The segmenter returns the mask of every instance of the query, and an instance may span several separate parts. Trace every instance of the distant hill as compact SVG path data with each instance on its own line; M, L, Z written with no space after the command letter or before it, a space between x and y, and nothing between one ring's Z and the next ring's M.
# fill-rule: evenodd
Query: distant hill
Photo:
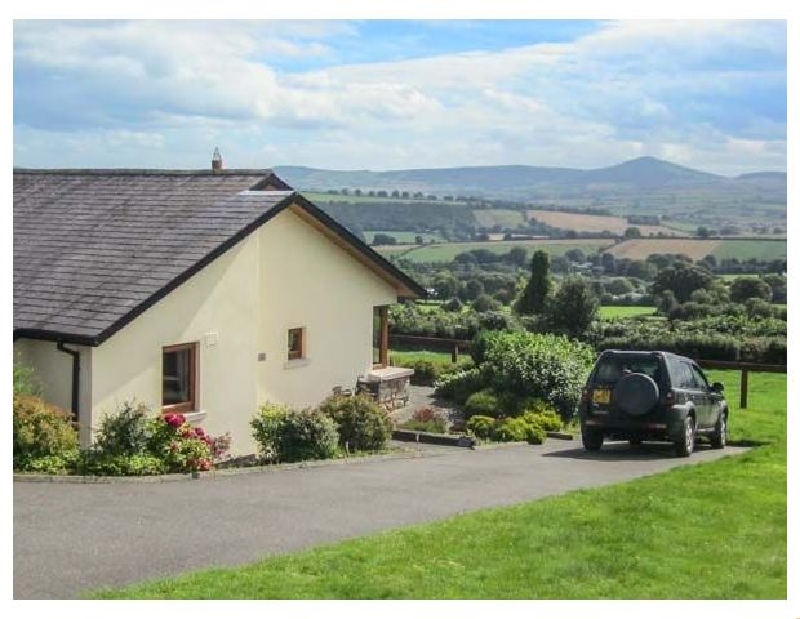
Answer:
M587 170L568 168L516 165L397 170L378 172L366 170L351 171L318 169L295 166L276 166L275 172L296 188L308 191L320 191L348 189L424 192L439 195L477 195L486 197L531 200L576 199L599 200L631 197L646 198L649 194L662 196L667 193L679 196L688 191L713 196L717 194L735 197L745 185L748 191L770 203L785 203L786 174L768 172L747 174L731 178L703 172L652 157L641 157L612 166Z

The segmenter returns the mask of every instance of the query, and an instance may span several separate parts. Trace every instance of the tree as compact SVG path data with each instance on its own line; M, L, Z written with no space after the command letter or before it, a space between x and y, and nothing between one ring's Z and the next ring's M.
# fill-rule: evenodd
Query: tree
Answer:
M586 257L584 253L581 249L575 248L577 249L571 249L564 253L567 259L574 263L583 263L586 261Z
M708 238L710 233L709 232L708 228L704 226L701 226L697 228L697 236L702 239L706 239Z
M693 291L700 289L709 289L713 281L713 277L706 270L693 266L687 266L677 262L675 265L664 269L658 274L653 284L652 293L661 294L668 290L672 290L678 303L683 303L689 300Z
M416 235L415 238L415 244L420 245L422 245L424 242L423 236L419 235Z
M759 298L769 302L772 298L772 291L769 285L763 279L752 277L741 277L733 281L730 288L730 295L731 301L738 303L743 303L752 298Z
M611 254L607 252L602 254L601 263L606 273L614 273L616 266L616 258Z
M657 307L659 312L663 315L669 317L679 305L672 290L667 290L662 293Z
M769 285L772 291L772 303L786 303L787 299L787 280L785 276L773 274L766 274L763 278L765 282Z
M605 286L607 292L613 295L621 295L630 293L634 291L634 287L628 279L624 278L615 278Z
M473 303L473 308L478 312L495 311L501 309L503 305L498 301L485 293L481 293L476 297Z
M451 274L447 273L439 275L434 279L433 286L439 298L446 299L454 297L458 290L458 280Z
M564 279L548 308L546 313L548 325L555 331L562 333L574 338L582 337L597 318L599 309L599 301L586 280L579 276L571 276Z
M521 247L513 247L508 254L508 261L512 264L522 267L525 263L527 258L527 252L525 248Z
M396 245L397 243L395 237L383 233L379 233L374 235L373 240L373 245Z
M534 254L531 261L531 276L517 304L517 312L521 314L542 314L550 297L552 289L552 282L550 276L550 265L549 254L543 250L537 250Z
M474 300L484 293L484 287L482 282L477 279L471 279L466 282L461 297L466 300Z
M627 227L624 233L624 238L628 239L639 238L642 236L640 228L636 227Z

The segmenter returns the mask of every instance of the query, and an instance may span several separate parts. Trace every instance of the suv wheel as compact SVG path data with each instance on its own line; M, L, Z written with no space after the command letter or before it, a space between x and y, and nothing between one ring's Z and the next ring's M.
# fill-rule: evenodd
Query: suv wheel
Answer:
M681 439L675 442L675 447L677 456L682 457L688 457L694 452L695 434L695 428L694 419L688 415L684 421L684 430Z
M721 413L716 423L714 432L710 438L710 442L713 449L725 449L727 438L727 427L725 414Z
M602 433L595 430L583 429L582 434L582 440L584 448L588 451L600 451L604 440L604 437Z

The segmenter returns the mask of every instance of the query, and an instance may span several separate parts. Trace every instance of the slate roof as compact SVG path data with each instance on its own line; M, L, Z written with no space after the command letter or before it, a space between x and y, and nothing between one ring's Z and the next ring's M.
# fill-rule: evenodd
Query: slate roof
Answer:
M418 291L417 285L267 170L181 171L149 170L14 170L14 336L97 345L291 203L299 204L388 271Z

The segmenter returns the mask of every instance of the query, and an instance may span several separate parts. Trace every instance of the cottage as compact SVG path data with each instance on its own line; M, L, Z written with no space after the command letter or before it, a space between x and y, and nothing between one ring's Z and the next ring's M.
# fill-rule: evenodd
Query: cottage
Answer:
M260 403L270 400L298 407L315 405L336 388L355 388L358 377L370 385L409 374L388 367L387 307L399 299L425 296L421 287L268 170L224 170L217 161L211 170L14 170L14 357L35 368L46 399L76 414L83 446L89 444L98 421L125 400L136 398L155 410L180 411L212 434L232 433L232 453L250 453L254 447L249 422Z

